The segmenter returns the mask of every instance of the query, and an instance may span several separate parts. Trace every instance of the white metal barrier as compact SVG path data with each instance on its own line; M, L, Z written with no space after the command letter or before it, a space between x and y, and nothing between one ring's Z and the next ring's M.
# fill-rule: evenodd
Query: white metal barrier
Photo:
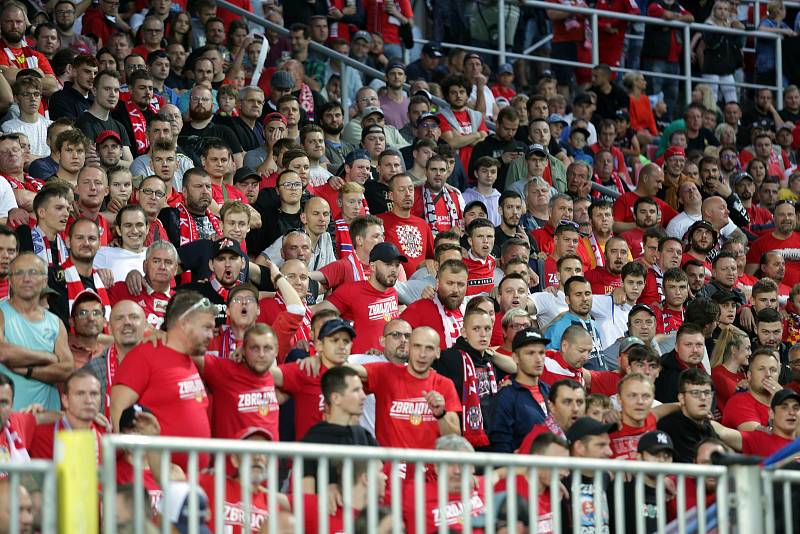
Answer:
M687 464L669 464L521 455L335 446L319 444L286 443L177 438L151 438L133 435L110 435L103 438L103 465L102 469L104 518L115 518L116 456L121 449L132 453L135 478L135 532L142 532L145 508L142 473L145 453L157 451L160 459L162 492L170 491L167 477L170 452L189 453L188 476L189 487L197 488L199 472L198 456L207 453L214 457L214 532L223 533L223 497L225 489L225 457L232 454L239 455L244 522L249 523L252 503L252 454L267 455L265 483L269 513L265 532L278 533L277 505L279 485L279 460L292 460L294 467L289 478L296 496L302 487L303 460L311 459L318 462L317 487L328 488L330 463L341 462L343 507L345 532L353 532L352 490L354 462L369 461L366 511L368 532L378 532L378 475L380 462L388 465L391 517L394 534L403 532L402 515L401 464L408 464L408 473L413 471L414 519L412 525L405 525L408 532L423 532L425 523L424 488L423 484L425 465L435 465L439 473L447 473L447 465L461 465L460 486L462 511L459 523L465 533L473 532L471 467L482 469L486 481L493 481L504 469L507 483L506 515L508 532L516 534L517 503L516 476L518 470L527 475L530 495L539 495L539 470L549 470L549 487L560 488L560 470L568 470L570 474L562 483L574 496L579 492L582 473L593 480L595 524L603 524L601 500L607 495L602 488L604 477L609 474L614 478L608 487L615 506L607 512L615 518L615 534L645 532L645 518L639 514L635 525L625 525L625 508L633 506L642 511L645 504L645 475L656 479L656 506L658 517L658 532L666 532L666 480L672 479L676 491L677 515L675 527L679 533L689 532L693 525L701 532L706 532L706 478L716 478L716 515L712 518L719 533L726 534L731 530L729 501L733 487L727 467ZM496 512L493 482L485 484L485 533L494 534ZM693 519L687 511L685 481L692 476L697 480L698 519ZM561 532L563 522L559 490L550 493L553 532ZM447 477L440 476L436 485L439 517L446 517ZM574 533L581 532L581 500L571 499L570 515ZM326 497L318 500L319 532L328 533L328 510ZM302 498L294 500L295 534L304 533ZM527 519L530 525L537 525L539 514L537 497L528 501ZM624 480L634 480L635 502L624 502ZM197 492L191 492L189 507L191 517L197 517ZM103 534L115 534L116 520L104 520ZM448 521L439 521L438 532L447 533ZM168 522L162 522L162 533L170 532ZM190 533L196 533L197 523L192 522Z
M56 477L55 466L53 462L41 460L34 460L27 463L0 463L0 471L8 481L8 502L0 501L0 514L8 518L8 533L13 534L20 534L20 512L19 487L23 484L22 477L27 476L36 477L37 490L41 491L41 534L54 534L58 533L56 515L57 504L56 491Z

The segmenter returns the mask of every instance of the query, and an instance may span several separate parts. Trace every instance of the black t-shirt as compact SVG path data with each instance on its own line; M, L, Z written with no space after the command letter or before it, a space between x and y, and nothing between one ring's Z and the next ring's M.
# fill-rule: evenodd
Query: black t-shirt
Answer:
M199 158L203 151L204 144L206 139L213 138L221 139L224 143L230 147L233 154L243 153L243 149L236 136L230 128L211 122L202 129L193 128L190 122L186 122L178 136L178 144L186 150L188 155L194 159L195 157Z
M161 222L164 228L170 242L177 248L181 247L180 238L180 218L178 208L166 207L159 212L158 218ZM200 239L209 239L216 235L212 225L207 216L197 216L191 214L194 219L195 223Z
M682 412L678 411L670 414L660 419L657 424L657 428L669 434L672 438L676 454L673 461L683 463L693 463L697 444L704 439L711 437L718 437L709 421L699 424L686 417Z
M365 198L368 204L370 214L375 215L388 212L392 209L392 202L389 197L390 191L389 186L375 179L369 179L364 183L365 191Z
M704 151L707 146L719 146L719 142L711 131L705 128L700 128L697 137L691 139L687 137L687 146L686 151L688 152L694 150Z
M48 105L49 116L51 120L56 120L60 118L65 117L75 120L90 107L93 100L91 91L86 98L78 92L71 83L67 83L62 90L55 92L50 98Z
M177 287L175 291L195 291L199 293L217 307L217 313L215 319L216 326L221 326L225 324L227 319L227 301L213 288L209 282L204 281L202 282L192 282L187 284L183 284Z
M378 443L368 431L359 425L340 425L322 421L310 428L300 442L339 445L349 445L378 447ZM304 460L303 470L304 476L310 476L316 479L317 473L317 461L313 459ZM337 462L330 462L329 467L329 482L333 483L338 479L337 472Z
M121 123L109 115L108 119L104 121L91 114L89 111L85 111L76 121L76 127L90 139L90 143L93 144L99 133L108 130L116 131L121 137L123 146L131 147L131 141L126 129Z
M244 151L249 151L258 148L261 144L252 129L239 117L235 117L215 115L212 121L215 124L229 128L233 132Z

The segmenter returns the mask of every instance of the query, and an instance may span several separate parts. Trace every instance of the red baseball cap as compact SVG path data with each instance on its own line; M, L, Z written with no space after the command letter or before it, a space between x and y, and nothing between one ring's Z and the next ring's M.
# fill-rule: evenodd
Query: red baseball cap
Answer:
M250 437L256 435L260 435L266 438L267 441L275 441L270 431L262 427L251 426L243 429L237 435L237 439L242 440L248 439Z
M101 144L110 138L114 138L117 142L121 144L121 138L120 134L115 131L111 130L104 130L98 134L95 141L97 145Z
M284 126L288 126L288 122L285 116L278 112L271 112L265 116L263 123L265 125L270 122L277 121L283 122Z
M685 153L684 149L678 146L671 146L664 152L664 157L665 159L669 158L673 156L680 156L685 157Z

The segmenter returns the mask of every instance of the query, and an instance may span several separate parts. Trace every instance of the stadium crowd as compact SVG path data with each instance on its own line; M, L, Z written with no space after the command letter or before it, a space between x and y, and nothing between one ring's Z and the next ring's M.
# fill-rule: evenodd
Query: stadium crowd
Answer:
M0 463L52 457L58 431L91 430L99 438L109 433L259 440L708 464L713 453L731 451L767 457L795 439L800 409L800 170L800 88L786 83L780 112L771 89L738 90L735 79L774 85L776 60L771 41L759 40L752 58L739 36L697 31L686 44L679 29L600 18L601 63L588 70L518 61L513 65L437 42L465 42L460 0L428 1L431 42L414 49L415 19L409 0L237 0L232 2L290 30L288 37L269 29L262 35L213 0L5 1L0 8L0 451ZM306 533L318 531L317 499L331 500L330 532L343 530L342 485L348 484L361 533L371 477L385 487L386 476L356 461L351 482L333 465L327 487L316 486L317 462L306 461L302 489L282 495L275 511L260 490L267 473L267 456L253 456L252 532L260 532L270 514L279 514L281 529L292 531L294 501L302 494ZM568 528L576 500L582 532L604 532L615 527L612 490L600 495L602 525L595 523L593 473L583 473L577 494L553 487L545 469L530 496L527 471L516 474L520 531L552 532L551 490L558 493ZM753 13L729 0L710 2L659 0L648 3L597 1L599 9L735 28L752 27ZM521 49L550 32L553 59L586 60L588 18L523 6L516 38ZM456 533L464 522L459 465L442 472L426 469L425 532L435 532L443 520ZM159 457L149 458L144 480L153 516L187 529L187 455L174 454L170 499L163 499ZM224 501L226 533L244 531L239 457L230 456ZM678 79L646 77L636 70L617 77L616 66L679 75L683 47L691 47L697 77L689 105L681 105ZM42 505L35 479L19 488L21 532L36 532ZM475 526L485 518L487 484L504 496L507 482L476 475L470 478ZM656 480L645 478L645 508L625 507L628 526L643 514L649 532L657 526ZM757 28L793 39L781 1L767 5ZM121 453L116 465L121 511L132 501L133 457ZM415 531L413 470L402 468L405 529ZM314 42L384 72L386 81L372 78L319 51ZM208 528L214 525L215 480L203 471L200 476ZM0 474L0 533L8 528L8 477ZM446 517L440 516L436 490L440 476L447 479ZM667 520L677 516L674 480L667 486ZM539 525L528 525L526 502L538 501ZM695 506L695 479L686 479L687 507ZM714 502L714 479L705 478L707 504ZM636 494L635 480L624 484L627 499Z

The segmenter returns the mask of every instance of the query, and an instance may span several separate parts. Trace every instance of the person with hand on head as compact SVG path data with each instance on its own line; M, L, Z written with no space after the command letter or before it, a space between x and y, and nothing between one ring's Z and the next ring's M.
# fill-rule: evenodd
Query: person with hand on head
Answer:
M766 428L769 424L769 413L770 401L774 394L783 388L777 381L781 366L774 351L767 349L756 349L750 357L747 375L748 381L747 391L742 391L733 395L725 404L721 421L724 426L742 431L750 431L761 427Z

